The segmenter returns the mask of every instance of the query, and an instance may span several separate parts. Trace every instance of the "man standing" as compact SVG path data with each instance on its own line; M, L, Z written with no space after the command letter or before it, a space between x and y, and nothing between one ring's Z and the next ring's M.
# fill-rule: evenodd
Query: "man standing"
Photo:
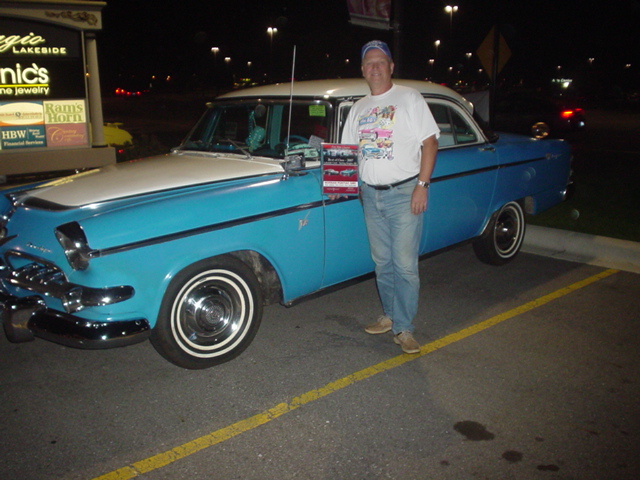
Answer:
M376 280L384 314L374 323L364 328L367 333L379 335L393 330L395 343L400 345L404 353L419 353L421 347L413 337L413 319L417 313L419 294L418 253L431 176L435 165L438 143L439 129L423 97L415 89L393 84L392 79L394 64L387 43L375 40L364 45L361 54L363 75L370 89L370 94L356 102L350 111L343 132L342 143L359 145L359 170L365 219L372 255L375 264Z

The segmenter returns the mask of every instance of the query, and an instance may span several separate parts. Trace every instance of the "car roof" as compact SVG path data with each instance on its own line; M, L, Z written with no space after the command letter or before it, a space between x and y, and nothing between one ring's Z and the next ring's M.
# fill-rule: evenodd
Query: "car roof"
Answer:
M311 97L338 98L361 97L370 93L367 83L362 79L354 78L352 79L339 79L313 80L294 82L292 87L292 83L281 83L236 90L222 95L217 98L224 99L255 97L298 97ZM393 83L414 88L424 95L449 98L460 104L473 114L473 105L458 93L447 87L430 82L415 80L393 79Z

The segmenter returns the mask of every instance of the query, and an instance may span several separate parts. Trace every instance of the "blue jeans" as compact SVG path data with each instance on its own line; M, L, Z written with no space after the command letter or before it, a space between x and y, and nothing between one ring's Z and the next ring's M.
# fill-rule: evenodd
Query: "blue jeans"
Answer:
M411 211L411 196L418 180L414 180L386 190L377 190L363 183L362 190L364 213L371 250L372 258L375 264L376 280L384 314L393 320L393 333L414 332L413 319L417 315L420 284L418 268L418 256L424 215L414 215Z

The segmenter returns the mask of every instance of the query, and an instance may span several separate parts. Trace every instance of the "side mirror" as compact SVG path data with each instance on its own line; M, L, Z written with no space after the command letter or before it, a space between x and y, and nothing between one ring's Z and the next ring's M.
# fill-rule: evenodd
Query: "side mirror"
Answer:
M305 159L303 155L287 155L284 160L281 164L285 171L285 179L292 175L300 175L296 172L298 172L305 169Z

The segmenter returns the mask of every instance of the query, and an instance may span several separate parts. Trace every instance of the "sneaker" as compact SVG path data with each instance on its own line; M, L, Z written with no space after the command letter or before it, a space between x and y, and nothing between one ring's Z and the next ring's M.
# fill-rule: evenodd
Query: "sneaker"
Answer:
M389 332L392 328L393 321L387 316L381 315L376 322L365 327L365 332L371 334L381 334Z
M399 345L400 345L404 353L411 354L415 354L420 352L420 346L413 336L411 332L406 331L398 334L394 336L394 342Z

